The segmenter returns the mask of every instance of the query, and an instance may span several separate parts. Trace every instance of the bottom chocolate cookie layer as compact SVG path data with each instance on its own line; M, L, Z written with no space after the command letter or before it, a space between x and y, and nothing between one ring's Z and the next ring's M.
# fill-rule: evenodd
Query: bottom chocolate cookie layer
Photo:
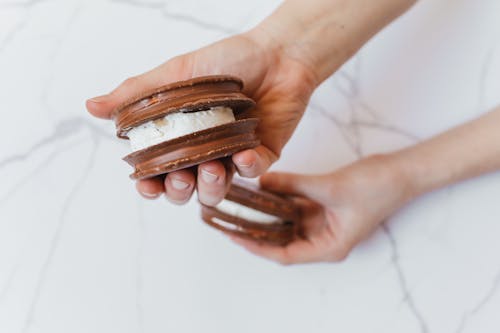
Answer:
M213 227L225 232L237 235L237 236L269 244L283 246L294 240L296 236L296 231L295 224L287 221L269 224L251 222L237 217L226 214L213 207L203 206L202 207L202 217L203 221Z
M197 132L164 142L128 155L123 159L135 169L134 173L129 176L133 179L141 179L148 178L197 165L201 163L229 156L244 149L256 148L260 143L255 133L258 122L257 118L249 118L240 120Z

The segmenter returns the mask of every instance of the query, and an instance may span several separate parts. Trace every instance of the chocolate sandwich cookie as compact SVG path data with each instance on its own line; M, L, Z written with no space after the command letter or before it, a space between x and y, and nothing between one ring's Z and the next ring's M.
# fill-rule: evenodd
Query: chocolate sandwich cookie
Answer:
M222 75L195 78L166 85L143 93L129 100L115 109L112 114L117 130L117 137L130 140L133 152L123 158L135 169L130 178L143 179L189 167L208 161L229 156L239 151L256 147L260 143L255 133L258 122L258 118L245 118L245 112L254 106L255 102L242 93L243 82L235 77Z
M285 245L295 239L297 235L297 227L300 216L299 210L292 201L282 196L263 190L252 184L243 182L239 180L234 180L224 200L215 207L202 205L202 219L208 224L222 231L246 238L270 244L279 245Z

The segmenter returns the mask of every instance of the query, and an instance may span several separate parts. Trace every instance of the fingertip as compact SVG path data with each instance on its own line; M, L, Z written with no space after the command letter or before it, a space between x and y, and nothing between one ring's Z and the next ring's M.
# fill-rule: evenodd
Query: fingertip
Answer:
M260 171L261 167L260 158L256 151L253 149L249 149L244 151L236 153L232 157L233 162L237 170L239 175L243 177L257 177L261 173Z
M157 178L154 178L150 179L140 180L136 182L136 188L137 190L144 198L149 199L155 199L159 197L164 191L163 184L162 180Z
M198 166L198 176L197 185L199 201L203 204L209 206L214 206L223 200L227 190L226 181L227 183L226 169L221 161L216 160L203 163Z
M185 170L179 170L171 173L166 176L164 182L165 191L167 199L171 202L179 205L188 202L191 197L194 190L195 180L194 174L189 170L183 169Z
M262 188L272 188L274 183L275 183L276 178L280 177L279 176L279 173L273 172L268 172L259 177L259 182Z
M233 155L233 162L236 166L237 169L240 176L251 178L259 176L263 174L271 165L277 158L275 154L273 153L267 148L263 146L258 146L258 147L240 152Z
M198 167L198 178L207 184L211 184L224 182L226 174L226 170L222 162L218 160L210 161L202 163Z
M86 107L89 113L96 117L104 119L109 119L111 116L112 108L113 107L109 105L108 99L108 95L105 95L101 96L89 99L86 102Z
M237 167L243 167L247 168L253 166L255 163L257 159L257 154L254 149L249 149L233 154L232 159L234 163Z

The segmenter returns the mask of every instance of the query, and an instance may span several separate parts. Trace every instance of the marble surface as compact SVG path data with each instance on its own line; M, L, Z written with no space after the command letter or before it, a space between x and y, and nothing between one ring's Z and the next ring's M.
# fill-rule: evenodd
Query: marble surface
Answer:
M342 263L283 267L252 256L200 222L196 201L180 208L169 205L165 200L146 202L135 193L128 167L121 159L129 149L113 137L113 125L89 117L84 108L85 99L112 89L126 77L147 70L173 56L253 26L278 5L277 1L259 1L63 0L0 0L0 107L2 118L0 143L0 333L113 332L435 332L500 332L500 173L489 175L432 193L405 207ZM500 102L500 2L496 0L421 0L414 8L366 45L361 52L316 91L305 117L274 169L313 173L331 170L368 154L396 149L426 138L487 111Z

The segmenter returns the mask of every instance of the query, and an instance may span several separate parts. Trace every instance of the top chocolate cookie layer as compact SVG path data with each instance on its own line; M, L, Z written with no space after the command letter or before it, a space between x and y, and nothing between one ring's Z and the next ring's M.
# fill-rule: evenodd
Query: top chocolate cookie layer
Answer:
M132 128L148 121L153 120L174 112L191 112L203 110L217 106L226 106L232 108L236 115L254 106L255 102L251 99L245 96L241 91L243 88L243 82L239 79L235 77L226 75L215 75L194 78L189 80L172 83L143 93L132 98L116 108L112 114L117 130L117 136L126 139L128 131Z
M292 201L284 197L262 189L251 183L245 182L238 179L234 179L225 198L229 200L243 205L281 218L285 221L297 222L300 217L299 209Z

